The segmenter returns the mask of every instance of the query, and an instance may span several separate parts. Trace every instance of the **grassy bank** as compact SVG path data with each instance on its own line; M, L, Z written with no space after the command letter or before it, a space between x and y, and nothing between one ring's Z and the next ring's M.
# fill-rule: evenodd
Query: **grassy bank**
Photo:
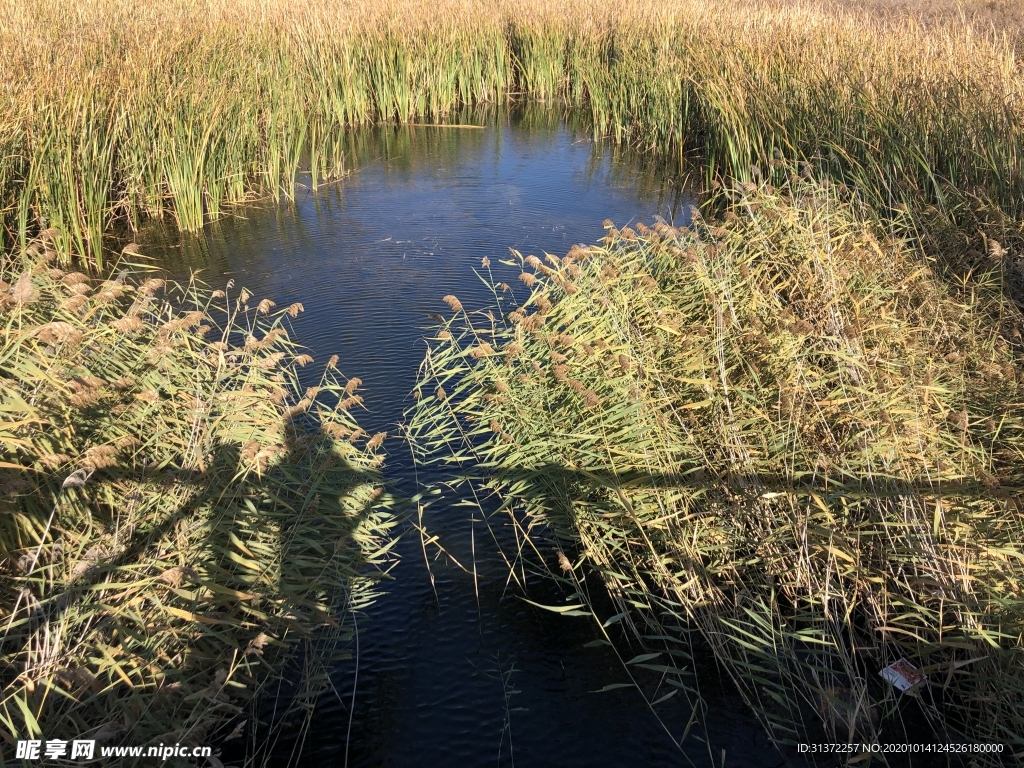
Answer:
M290 339L288 321L302 306L279 308L242 290L208 292L195 285L178 287L130 270L104 281L57 268L49 234L22 259L5 261L0 284L0 440L0 623L0 735L4 738L95 738L102 744L217 744L227 737L254 733L252 704L298 651L303 660L272 721L261 724L266 741L248 746L254 763L271 747L277 726L307 727L317 695L328 687L327 664L348 653L353 611L372 598L373 573L385 566L391 518L381 484L381 435L367 439L348 412L358 401L355 380L345 382L329 361L317 386L303 390L297 383L296 366L315 364Z
M452 315L431 339L409 431L421 458L452 467L453 484L509 514L570 593L568 605L589 611L582 574L595 568L624 612L617 617L654 650L636 662L660 672L698 703L691 654L694 641L708 646L775 738L785 741L925 741L964 738L1022 751L1024 588L1024 520L1017 500L1024 475L1022 377L1012 346L1021 328L1021 314L1004 300L1000 284L1009 261L994 243L987 268L963 291L950 287L918 252L872 223L869 209L845 191L794 176L782 190L748 184L722 194L723 219L676 230L663 224L608 231L602 245L520 261L522 288L503 267L492 276L499 312L471 311L450 295ZM928 675L928 685L901 697L877 671L903 656ZM907 715L928 722L924 732L904 732ZM543 554L545 540L554 540L562 554Z
M880 206L930 203L951 211L963 202L1015 211L1021 203L1022 77L1011 42L982 25L896 23L848 5L737 3L730 0L676 0L667 4L615 3L550 5L539 0L521 0L498 7L473 0L372 3L311 3L94 0L74 6L4 0L0 5L0 201L7 244L24 241L38 225L60 230L54 245L65 261L72 251L102 261L102 234L114 224L169 212L188 230L253 194L288 194L302 153L318 178L338 172L345 165L338 136L343 127L381 120L441 120L461 104L502 103L511 95L564 103L588 116L593 134L698 163L701 175L751 178L753 163L766 174L775 155L817 160L821 172L855 183Z

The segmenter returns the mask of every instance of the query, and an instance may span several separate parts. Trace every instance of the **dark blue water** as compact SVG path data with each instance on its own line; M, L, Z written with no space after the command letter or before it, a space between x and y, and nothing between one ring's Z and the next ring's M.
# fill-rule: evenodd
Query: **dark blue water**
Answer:
M169 228L154 227L140 238L146 251L177 275L196 268L213 288L229 280L281 305L302 301L306 311L294 322L297 337L320 363L337 353L343 374L362 378L366 412L357 415L364 429L396 435L425 347L422 339L429 312L448 312L440 297L455 293L467 308L486 307L491 295L472 271L486 256L498 270L496 277L514 284L518 269L502 275L499 263L513 247L525 254L565 254L573 243L597 241L606 217L620 227L656 216L680 222L691 200L657 169L580 139L556 123L526 125L523 120L490 124L486 129L391 128L367 130L350 136L350 176L315 193L300 188L293 202L254 205L194 236L182 237ZM706 706L695 712L685 695L677 695L651 710L636 689L592 692L628 679L615 654L607 647L584 647L600 636L592 619L559 616L524 603L484 526L453 505L431 506L425 524L461 564L477 563L477 580L430 547L428 572L418 533L407 532L397 548L401 559L376 603L360 617L359 681L348 758L349 766L572 766L779 765L783 757L769 747L754 719L720 676L710 658L698 661ZM355 664L338 668L334 680L339 696L326 696L317 710L301 765L344 766ZM404 493L414 492L408 448L398 438L389 440L388 478ZM552 585L536 578L528 583L529 599L553 605L565 600ZM651 700L671 691L653 676L642 681ZM597 608L609 617L613 608L597 597ZM622 640L626 659L640 652ZM690 737L677 745L689 722Z

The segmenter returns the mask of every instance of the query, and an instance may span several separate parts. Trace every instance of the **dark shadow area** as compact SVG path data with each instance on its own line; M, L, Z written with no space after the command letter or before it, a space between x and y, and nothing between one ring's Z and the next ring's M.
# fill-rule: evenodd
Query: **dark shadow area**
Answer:
M220 442L185 466L171 444L140 433L133 443L142 447L114 464L75 475L65 468L40 482L26 472L12 474L14 495L5 501L5 512L27 515L43 530L49 513L39 501L48 496L57 500L44 545L4 552L4 601L17 611L0 643L0 674L9 715L14 696L25 695L45 739L96 739L98 757L103 747L212 746L237 764L263 765L281 734L312 713L316 696L329 690L324 669L347 654L352 603L365 599L372 575L382 567L378 551L389 532L381 516L381 475L364 454L312 419L283 425L284 444ZM83 431L116 418L109 408L93 407L79 415ZM193 766L204 762L172 756L163 764ZM35 568L24 558L38 551ZM85 480L68 485L66 475ZM126 758L120 764L146 763Z
M797 483L782 477L714 477L701 469L681 473L585 471L547 463L537 467L501 467L486 482L487 488L516 487L516 502L509 510L507 497L497 495L485 504L485 517L524 514L513 510L542 510L543 533L536 538L544 580L534 580L529 597L537 601L538 583L546 605L558 606L579 601L582 588L587 603L603 616L616 616L624 602L613 602L598 566L583 560L575 510L584 508L589 520L600 520L601 527L618 527L617 547L642 549L649 536L659 537L660 553L672 559L673 543L655 530L646 533L629 496L676 490L698 493L708 515L731 508L738 510L762 494L792 494L809 502L812 493L824 500L840 497L897 501L902 496L959 498L1016 497L1017 487L990 488L981 483L943 484L911 483L882 486L865 481ZM622 646L624 656L651 651L677 654L685 648L685 659L674 659L682 672L678 679L701 691L705 705L688 744L688 757L700 763L700 743L727 748L746 766L741 738L722 739L722 728L714 709L737 699L736 685L720 655L724 634L715 619L726 618L730 628L746 626L743 599L719 609L706 605L707 616L696 618L662 591L653 569L624 592L620 583L612 590L623 601L649 605L651 613L635 612L638 628L627 630L627 621L616 622L614 641ZM880 743L971 745L969 741L943 729L937 714L957 716L950 707L964 707L962 693L936 682L925 687L919 696L901 695L876 673L893 659L875 659L869 650L873 631L862 614L854 614L847 625L833 628L853 640L860 637L857 676L866 683L876 711L873 716ZM851 680L843 672L829 668L816 644L797 645L794 657L784 660L770 644L755 649L753 636L740 634L738 669L753 664L756 673L747 684L754 697L768 680L781 681L770 672L776 665L791 674L814 669L830 681L828 691L845 691ZM823 715L841 729L846 727L842 702L829 710L825 702L807 702L795 692L784 717L801 728L803 742L824 744L848 740L847 736L829 733L822 724ZM792 744L773 745L762 730L764 754L757 759L760 764L835 766L847 764L843 755L805 755ZM945 768L970 764L970 754L922 752L885 755L887 765ZM787 615L788 632L797 632L814 624L807 608L772 590ZM674 565L709 583L720 577L711 563L675 558ZM566 551L581 572L568 577L560 557ZM873 742L866 720L859 727L855 741ZM731 550L733 562L757 557L759 552ZM662 642L666 626L678 633L670 643ZM921 644L925 657L942 649ZM976 643L965 634L961 639L966 649ZM885 722L878 722L881 702L885 702ZM772 698L760 696L760 706L773 705ZM525 530L532 520L524 516L518 526ZM657 674L647 682L657 694ZM609 570L621 569L623 564L608 563ZM644 626L647 615L657 621ZM946 639L957 641L955 630Z

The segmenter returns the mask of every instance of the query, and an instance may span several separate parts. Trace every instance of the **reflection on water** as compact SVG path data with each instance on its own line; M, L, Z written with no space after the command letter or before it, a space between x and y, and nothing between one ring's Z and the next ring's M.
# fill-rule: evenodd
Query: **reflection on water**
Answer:
M534 112L509 121L490 121L485 129L410 127L357 131L346 137L350 176L317 192L299 188L294 202L254 205L192 237L156 225L139 236L145 251L179 276L194 268L214 288L229 280L283 306L299 300L307 310L294 323L296 336L320 363L338 353L343 374L363 379L366 411L358 416L364 429L396 434L425 347L421 339L430 312L448 312L440 297L455 293L467 308L485 307L491 295L473 272L485 256L495 265L514 248L524 253L564 255L575 242L593 242L603 235L601 221L610 217L618 227L657 216L681 222L691 202L658 168L579 139L549 113ZM589 619L564 617L528 606L508 585L508 571L487 546L487 529L477 523L475 541L464 509L436 504L425 523L460 563L478 563L478 579L432 553L429 574L417 534L408 533L398 547L402 558L382 596L361 620L359 675L349 766L408 766L487 765L560 766L721 765L724 748L727 765L768 765L781 763L736 697L719 692L716 672L701 683L716 710L698 714L690 734L700 736L706 713L708 745L691 736L680 751L634 689L590 693L627 677L608 647L583 647L599 635ZM307 740L304 763L343 766L354 668L349 664L335 674L338 697L324 697ZM388 476L404 493L414 492L408 451L398 438L389 442ZM656 707L669 732L680 738L693 714L682 695ZM552 585L533 579L529 597L544 604L563 601ZM511 269L495 274L524 292ZM281 745L283 762L291 745Z

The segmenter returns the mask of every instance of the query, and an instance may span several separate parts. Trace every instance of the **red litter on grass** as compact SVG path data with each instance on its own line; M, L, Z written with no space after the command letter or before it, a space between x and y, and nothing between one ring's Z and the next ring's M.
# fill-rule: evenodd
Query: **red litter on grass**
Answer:
M904 658L901 659L881 670L878 674L902 692L906 692L920 685L927 677L918 672L916 667Z

